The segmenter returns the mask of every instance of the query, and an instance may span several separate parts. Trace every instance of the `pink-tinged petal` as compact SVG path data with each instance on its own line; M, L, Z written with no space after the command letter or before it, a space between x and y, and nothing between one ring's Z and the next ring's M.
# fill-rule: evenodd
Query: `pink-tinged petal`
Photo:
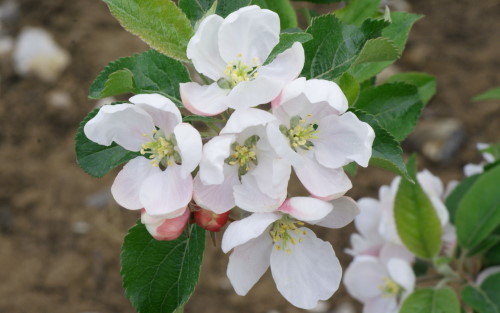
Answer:
M202 155L202 142L201 137L198 131L191 125L187 123L179 123L174 129L174 133L176 138L177 146L180 155L182 160L181 168L183 177L190 176L190 173L197 167L200 162Z
M375 235L378 235L378 226L380 223L380 219L381 213L380 202L376 199L367 197L359 199L357 203L360 209L360 214L356 217L354 221L356 228L363 236L368 237Z
M379 256L382 263L387 264L392 259L397 258L405 261L411 264L415 260L415 256L403 245L392 243L387 241L381 248Z
M351 182L344 172L342 168L334 169L327 168L321 165L311 158L307 156L303 158L303 164L299 166L294 166L294 169L299 179L307 190L313 195L324 200L330 200L344 195L352 186Z
M236 168L232 167L228 167L228 171L222 184L204 185L201 180L198 174L194 180L194 187L193 198L198 205L203 208L214 212L220 214L228 211L235 206L235 202L233 194L233 186L240 183L239 182L238 174ZM234 168L236 170L230 170Z
M311 103L317 103L326 102L330 107L334 109L337 115L344 113L348 108L348 103L347 99L342 91L339 86L335 83L330 81L317 79L311 79L306 82L305 94Z
M299 220L308 222L313 221L321 220L331 212L333 208L332 204L315 198L307 197L295 197L288 199L280 206L279 211L286 213Z
M195 68L199 72L215 81L221 78L227 64L221 57L219 52L218 37L219 29L223 21L223 18L214 14L208 16L202 20L195 34L189 41L186 52L189 59L191 59Z
M353 256L363 255L367 255L371 256L378 257L381 249L384 243L383 239L379 236L364 237L357 233L355 233L350 236L351 249L346 249L345 252Z
M283 194L272 197L265 194L260 190L254 177L248 174L241 177L241 184L233 186L233 193L236 205L242 209L249 212L271 212L277 210L286 198L286 190L283 191Z
M148 213L143 213L141 218L142 223L145 224L148 231L156 240L174 240L178 238L183 232L189 218L190 214L189 209L185 208L183 213L179 216L171 219L164 219L158 224L151 224L147 223L148 218L142 218L145 215Z
M216 82L209 85L201 85L194 82L180 83L180 93L183 104L188 110L194 114L205 116L211 116L219 114L226 110L228 107L226 104L226 97L228 90L220 88Z
M299 228L300 231L306 232L306 235L300 235L302 242L298 242L298 235L293 232L288 232L296 239L297 243L293 245L289 242L287 246L279 250L273 249L271 253L271 267L272 275L281 294L292 304L297 307L305 309L311 309L317 306L319 300L325 300L331 297L338 288L340 283L342 273L342 269L333 249L330 243L324 241L316 237L312 231L306 228Z
M360 213L359 209L355 201L351 198L343 196L330 202L333 206L332 210L326 216L315 223L317 225L330 228L341 228L347 225L353 221L355 217Z
M294 106L290 106L290 109L283 112L277 109L284 103L286 103L300 96L305 90L306 82L306 78L300 77L285 85L282 91L278 97L272 101L273 110L273 114L277 115L283 121L287 120L291 117L300 113L302 109L300 103L298 103ZM287 112L292 115L282 115Z
M154 124L167 133L171 133L174 127L182 121L181 113L174 103L169 99L159 94L139 94L130 98L129 101L144 110L152 117Z
M142 204L139 197L139 191L144 181L151 175L162 172L158 167L153 167L149 160L141 156L139 156L129 161L118 174L115 179L111 188L111 192L116 202L124 208L132 210L137 210L143 208Z
M290 147L290 142L288 138L284 136L279 129L279 125L273 123L267 124L266 131L267 137L270 144L273 149L279 156L283 158L289 162L294 166L300 166L303 162L303 158L296 152Z
M230 156L232 143L235 141L236 137L232 135L225 135L223 136L217 136L206 143L203 147L203 154L200 163L200 167L199 174L201 182L206 185L218 184L222 184L225 178L224 171L225 165L224 161Z
M101 145L109 146L114 142L126 149L132 151L140 151L142 145L149 140L143 135L150 134L155 128L151 116L142 109L131 104L124 103L115 105L106 105L101 108L95 117L88 121L84 127L84 133L89 139Z
M345 271L344 279L344 283L350 295L361 302L365 303L366 302L373 298L381 296L382 292L379 286L384 285L384 278L388 277L388 273L384 265L375 257L366 255L362 255L355 258Z
M377 297L366 302L363 308L363 313L398 313L399 310L397 302L396 297Z
M139 193L140 200L148 214L153 215L162 215L171 213L187 206L187 205L192 198L193 186L192 176L183 177L181 167L175 164L170 166L164 171L149 176L143 183Z
M238 134L242 132L246 129L250 127L257 126L263 126L270 122L275 120L275 117L270 113L263 110L253 108L244 109L235 111L230 117L225 126L220 133L221 135L228 134Z
M227 275L236 293L242 296L246 295L249 291L266 271L269 266L273 242L269 234L265 233L258 237L249 241L242 245L235 247L234 250L230 256L227 271Z
M398 284L404 288L406 294L410 294L413 290L415 286L416 277L410 263L400 259L395 258L388 261L387 266L388 271L391 279L392 279Z
M218 41L220 54L226 63L239 60L252 66L254 57L261 64L266 60L271 51L279 42L280 24L278 15L270 10L261 9L257 6L249 6L240 9L228 15L222 23L219 29L219 34ZM237 55L241 55L240 59Z
M282 214L278 213L255 213L241 220L233 222L229 225L224 233L221 246L222 250L226 253L236 247L244 244L255 238L259 237L261 235L266 235L270 237L269 233L264 233L271 224L281 218Z
M278 158L274 152L269 152L257 151L258 166L249 172L255 179L259 187L260 191L271 197L279 197L287 191L288 183L290 179L291 171L291 164L286 160ZM256 147L259 148L259 143Z
M480 272L477 277L475 283L478 286L480 286L488 277L492 275L500 272L500 266L492 266Z
M323 118L318 122L318 139L313 140L314 146L315 156L319 163L328 168L339 168L353 161L364 167L368 166L368 163L372 153L372 146L375 136L374 132L370 125L361 121L351 112L347 112L340 116L334 115L330 115Z

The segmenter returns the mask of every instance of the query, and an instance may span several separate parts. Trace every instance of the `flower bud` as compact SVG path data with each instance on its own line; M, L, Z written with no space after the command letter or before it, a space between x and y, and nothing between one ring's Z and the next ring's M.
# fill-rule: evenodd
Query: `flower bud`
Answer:
M203 228L210 231L215 232L219 232L223 226L227 223L230 211L220 214L215 213L211 211L203 209L201 209L194 212L194 218L196 223Z
M141 222L146 225L148 232L157 240L174 240L178 238L182 233L185 227L190 215L190 211L187 207L183 214L174 218L168 218L158 217L152 216L146 213L144 209L141 210Z

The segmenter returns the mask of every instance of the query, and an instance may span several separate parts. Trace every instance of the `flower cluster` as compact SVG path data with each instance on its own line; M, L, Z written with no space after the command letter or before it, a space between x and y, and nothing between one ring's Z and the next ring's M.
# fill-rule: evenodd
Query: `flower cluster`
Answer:
M362 198L357 201L361 212L355 219L355 225L358 232L351 235L351 248L346 251L355 257L347 269L345 274L344 283L349 293L355 298L364 304L364 313L395 313L399 311L399 307L403 300L414 290L416 279L412 267L415 257L403 244L397 232L394 216L394 204L401 177L396 177L390 186L382 186L379 191L379 199L369 198ZM417 179L435 209L443 230L441 255L451 256L456 248L456 235L455 228L449 221L449 214L444 204L444 200L451 189L451 184L445 189L440 179L432 174L427 170L417 173Z
M118 174L112 186L112 193L119 205L132 210L142 209L142 220L153 237L160 240L171 240L177 238L191 219L209 231L219 231L228 219L229 211L236 207L247 212L244 218L229 225L222 240L222 248L226 253L232 250L227 273L237 293L244 296L270 266L278 289L288 301L300 308L314 308L318 301L328 299L338 289L342 270L331 244L318 238L304 223L334 228L344 227L360 212L356 203L344 195L352 186L342 167L352 162L366 167L371 156L374 130L348 110L347 99L337 84L324 80L298 78L304 64L304 50L298 41L268 62L268 58L279 41L280 24L277 13L249 5L224 18L214 14L203 19L188 45L187 54L198 73L212 82L204 85L194 82L180 84L180 94L185 108L194 114L205 116L221 115L223 126L217 134L202 136L191 124L183 122L181 112L170 99L158 94L143 94L134 96L126 103L103 106L95 117L85 125L84 132L91 141L108 146L114 142L127 150L137 152L137 157L129 161ZM292 170L311 196L307 197L289 197L288 188Z

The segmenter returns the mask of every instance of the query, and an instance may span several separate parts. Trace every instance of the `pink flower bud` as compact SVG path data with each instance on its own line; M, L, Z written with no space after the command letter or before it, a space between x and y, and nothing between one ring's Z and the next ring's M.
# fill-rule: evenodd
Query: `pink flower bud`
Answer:
M203 228L210 231L215 232L219 232L223 226L227 223L230 211L220 214L215 213L211 211L203 209L201 209L194 212L194 218L196 223Z
M183 214L177 217L173 218L169 218L155 217L147 214L143 208L141 211L141 222L146 225L148 232L157 240L175 240L180 236L184 229L189 218L190 214L190 210L186 208Z

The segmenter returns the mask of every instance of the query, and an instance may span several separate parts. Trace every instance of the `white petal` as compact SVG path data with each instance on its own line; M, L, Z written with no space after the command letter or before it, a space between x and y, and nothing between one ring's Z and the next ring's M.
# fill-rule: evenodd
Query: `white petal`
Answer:
M293 246L290 242L285 248L279 250L273 249L271 253L271 267L272 275L281 294L293 305L305 309L311 309L317 306L319 300L325 300L331 297L338 288L340 283L342 273L342 269L333 249L330 243L317 238L313 232L306 228L300 228L299 231L305 231L307 234L302 236L302 241ZM291 231L293 237L299 236ZM289 247L290 253L286 251Z
M263 110L252 108L247 108L249 109L236 110L230 117L225 126L220 133L221 135L228 134L238 134L242 132L246 129L253 126L265 125L270 122L275 120L275 117L271 114Z
M216 82L209 85L201 85L194 82L180 83L180 93L183 104L189 111L195 114L205 116L211 116L219 114L227 109L226 100L227 90L220 88Z
M254 177L260 190L267 195L271 197L278 197L287 191L288 183L290 179L291 171L291 166L289 162L283 159L280 159L273 153L258 151L257 155L258 165L248 173ZM257 147L259 147L258 143Z
M280 206L279 210L284 213L286 213L299 220L308 222L311 221L316 221L321 219L328 215L332 211L333 207L330 203L315 198L307 197L294 197L287 200Z
M153 215L158 215L169 214L187 206L192 197L193 184L191 176L183 177L181 173L182 171L181 166L175 165L170 166L169 165L165 171L151 175L143 183L139 193L140 200L148 214Z
M135 210L143 208L143 206L139 198L139 191L145 179L153 174L161 172L161 170L157 167L152 166L149 160L141 156L139 156L129 161L118 174L115 179L111 188L111 192L116 202L123 207L128 209Z
M150 134L155 128L151 116L146 112L140 108L133 105L124 103L115 105L106 105L101 108L95 117L88 121L84 127L84 133L89 139L101 145L109 146L113 141L124 148L131 151L140 151L142 144L146 143L148 139L144 137L144 134Z
M432 196L439 198L443 195L444 189L443 183L442 182L439 177L436 176L426 169L425 169L417 174L417 179L420 184L429 197Z
M398 313L398 308L397 301L395 297L378 297L373 299L372 299L365 303L363 310L363 313Z
M303 157L303 164L299 166L294 166L294 169L299 179L307 190L313 195L324 200L328 200L340 197L348 191L352 186L351 182L344 172L342 168L334 169L326 168L310 158L306 156L307 157Z
M183 178L191 175L189 174L197 167L200 162L202 155L202 142L201 137L198 131L191 125L187 123L180 123L174 128L174 132L176 139L177 143L177 147L182 160L182 166L181 164Z
M397 283L405 289L405 293L408 294L412 292L415 286L416 278L412 268L410 264L402 259L395 258L388 261L387 266L388 271L391 278Z
M475 283L478 286L480 286L488 277L492 275L500 272L500 266L496 265L498 266L493 266L486 269L480 272L477 277Z
M288 138L284 136L279 129L279 126L274 123L269 123L266 128L266 132L268 140L276 153L283 158L295 166L300 166L303 162L303 158L290 147L290 142Z
M380 236L376 236L364 237L357 233L355 233L350 236L351 249L346 249L347 253L353 256L364 255L378 257L383 244L384 244L384 240Z
M377 199L365 197L358 200L358 205L360 209L360 213L355 219L355 224L356 228L360 233L366 237L372 236L376 234L378 235L378 227L380 223L381 215L381 210L379 201Z
M292 109L291 115L282 115L289 110L284 111L280 109L278 109L282 104L287 102L300 96L305 91L306 83L306 78L300 77L288 83L283 89L278 98L273 100L273 114L279 116L280 120L284 121L295 115L299 114L299 112L303 109L301 108L296 109L294 113Z
M364 167L367 166L372 153L372 146L375 136L374 132L370 125L361 121L352 112L348 112L340 116L334 115L330 115L323 118L318 122L318 139L313 140L316 159L325 167L334 168L339 168L353 161Z
M304 51L301 43L295 42L290 48L279 54L276 57L270 64L262 66L259 70L259 76L264 76L282 82L282 87L279 89L283 89L286 84L292 81L298 77L302 70L304 63Z
M384 278L389 276L385 266L376 258L371 256L363 255L355 258L345 271L344 279L344 283L350 295L361 302L366 302L372 298L379 297L382 293L379 287L384 284Z
M228 63L231 61L237 61L240 54L242 62L249 64L253 64L253 58L257 58L259 63L263 63L267 58L272 49L276 46L279 41L280 23L278 15L270 10L261 9L257 6L249 6L238 10L228 15L223 22L219 30L219 48L222 58Z
M222 75L226 66L226 62L221 58L218 43L219 40L218 35L219 29L223 21L223 18L214 14L208 16L202 20L194 36L190 40L186 51L188 58L192 60L195 68L199 72L215 81L217 81Z
M387 241L382 247L380 251L379 257L382 263L387 264L392 259L396 258L401 259L409 263L413 262L415 260L415 256L403 245L392 243Z
M178 238L183 232L188 220L190 216L190 211L186 206L175 218L162 218L159 223L147 223L153 219L146 213L141 214L141 222L146 225L148 232L157 240L174 240Z
M317 79L311 79L306 82L305 94L311 103L317 103L326 102L330 107L334 109L337 115L345 112L348 107L348 103L347 99L340 88L336 83L330 81Z
M130 98L129 101L147 112L152 118L155 125L168 134L172 132L173 128L182 121L181 113L174 103L169 99L159 94L139 94Z
M241 184L233 187L233 192L236 205L242 209L249 212L271 212L277 210L286 198L286 190L283 191L283 194L272 197L263 193L258 186L254 176L246 174L241 179Z
M353 221L355 217L360 213L359 209L355 201L351 198L343 196L330 202L333 206L333 209L322 219L315 223L317 225L330 228L341 228L347 225Z
M224 162L229 156L231 152L231 146L236 137L232 135L225 135L223 136L217 136L206 143L203 147L203 155L200 164L199 176L202 183L206 185L218 184L222 184L225 178L224 171Z
M240 246L235 247L229 258L229 261L227 271L227 275L231 283L237 294L243 296L247 294L247 293L266 271L270 263L270 259L273 243L271 238L268 233L264 233L256 238L251 240Z
M239 179L236 171L230 171L229 175L226 175L222 184L204 185L201 181L198 174L194 180L194 187L193 198L198 205L203 208L214 212L220 214L228 211L235 206L235 202L233 194L233 186L239 183Z
M229 225L224 233L221 246L221 247L225 254L235 247L245 244L250 240L256 238L265 232L269 225L281 218L281 213L255 213L246 218L233 222ZM265 234L270 236L267 232Z
M466 177L472 176L478 174L480 174L484 172L484 164L480 163L481 164L475 164L469 163L464 166L463 170Z

